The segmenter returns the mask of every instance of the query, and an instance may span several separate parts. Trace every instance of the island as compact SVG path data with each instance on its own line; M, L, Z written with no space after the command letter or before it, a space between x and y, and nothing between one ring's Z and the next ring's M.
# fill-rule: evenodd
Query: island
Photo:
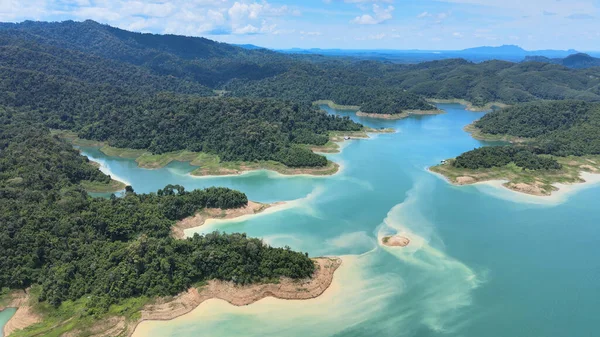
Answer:
M404 236L398 235L391 235L389 236L384 236L382 239L382 244L386 246L393 247L405 247L410 244L410 239Z
M504 181L503 186L515 191L538 196L547 196L558 190L557 184L570 184L587 182L581 176L581 172L600 173L600 129L592 126L600 121L600 104L577 101L558 101L554 102L538 102L522 104L489 113L479 120L464 129L480 140L510 142L510 145L505 145L479 148L466 152L455 158L446 160L438 165L429 168L430 171L441 174L452 183L462 185L498 180Z

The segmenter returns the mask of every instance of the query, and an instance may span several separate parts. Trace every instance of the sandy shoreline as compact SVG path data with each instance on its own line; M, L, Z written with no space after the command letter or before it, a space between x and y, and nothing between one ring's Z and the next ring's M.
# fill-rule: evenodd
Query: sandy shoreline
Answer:
M148 305L143 309L140 320L129 336L145 336L137 329L143 321L171 320L189 313L206 300L215 298L224 300L235 306L245 306L267 297L271 297L289 300L308 300L319 296L330 286L333 280L334 273L343 261L339 258L316 258L317 267L311 279L296 281L284 278L278 284L262 284L243 286L237 286L230 282L216 281L211 281L199 290L194 288L172 299L160 299L154 304Z
M584 189L600 184L600 173L593 173L585 171L580 171L580 177L582 181L571 183L555 183L551 185L555 188L550 194L544 193L536 186L530 184L520 183L512 183L504 179L476 180L470 176L458 177L456 182L452 181L442 174L426 168L426 171L431 173L439 177L445 181L455 186L463 186L467 185L480 186L488 186L500 190L504 190L515 194L525 201L540 202L560 202L565 200L565 197L578 191Z
M463 99L436 99L430 98L432 99L427 99L428 102L436 104L460 104L465 106L467 111L476 112L486 112L491 110L495 106L502 108L508 107L509 105L504 103L496 102L492 102L488 103L483 106L475 106L473 103Z
M267 283L238 286L231 282L211 280L199 289L193 288L174 297L158 298L153 303L145 305L141 311L139 320L131 321L121 316L112 316L96 322L85 330L90 337L130 336L136 333L138 325L144 321L159 321L170 320L189 313L205 301L211 299L219 299L224 300L235 306L245 306L267 297L288 300L306 300L318 297L330 286L333 280L334 273L343 261L336 257L313 258L317 268L311 278L300 280L281 278L278 283ZM279 202L271 204L265 204L249 201L246 207L228 210L214 209L206 209L197 215L181 220L173 227L172 236L181 239L185 237L184 230L201 226L210 220L239 219L287 206L286 202ZM20 291L16 291L8 296L0 310L7 308L17 308L16 312L4 327L4 337L17 330L25 328L31 325L42 321L42 317L34 312L30 305L27 293ZM62 335L66 337L74 337L84 332L76 329Z
M400 113L395 114L391 114L369 113L360 111L356 112L356 116L382 119L395 120L407 118L414 115L436 115L446 113L442 110L408 110Z
M29 295L24 291L13 291L11 294L7 295L7 299L3 306L0 306L0 312L8 308L15 308L17 309L14 315L6 323L3 328L3 336L8 336L15 331L29 326L36 323L41 322L42 318L37 314L33 312L32 308L29 304Z
M203 210L195 215L179 221L172 227L172 236L179 239L185 238L185 230L199 227L205 224L208 220L215 219L232 219L250 215L258 214L270 208L285 205L285 202L278 202L271 204L266 204L250 201L248 201L248 205L240 208L223 210L216 208L208 208Z
M239 176L258 171L272 171L284 176L298 176L303 175L319 177L320 176L328 176L335 175L340 169L339 164L331 161L327 166L311 168L307 167L297 168L285 167L281 169L277 169L276 167L266 166L260 166L255 167L242 165L237 169L220 168L216 171L200 167L190 173L190 176L199 178L206 177L216 177Z

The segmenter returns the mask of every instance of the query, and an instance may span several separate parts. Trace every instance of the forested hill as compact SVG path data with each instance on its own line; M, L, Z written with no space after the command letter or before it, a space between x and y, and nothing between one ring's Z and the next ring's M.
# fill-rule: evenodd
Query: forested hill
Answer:
M581 68L600 67L600 58L593 57L587 54L583 53L577 53L568 56L564 58L550 58L542 56L529 56L525 58L525 61L546 62L546 63L559 64L571 68Z
M0 289L31 289L45 313L63 312L75 319L70 323L89 323L86 317L100 318L110 306L130 299L178 294L199 282L215 278L243 284L277 279L281 277L304 278L310 276L314 270L313 262L304 254L281 248L271 248L258 239L251 239L242 234L224 234L214 233L181 240L173 239L170 234L175 221L191 215L205 207L236 208L247 204L247 198L243 193L225 188L211 188L186 192L182 186L167 186L156 193L140 194L130 191L122 198L91 198L79 184L83 181L105 182L109 179L69 145L51 136L49 130L29 120L28 113L0 107L0 241ZM66 301L72 301L65 307L56 308Z
M169 75L193 81L212 87L220 85L233 78L260 79L282 72L287 68L280 63L290 62L288 58L267 50L250 50L202 38L171 35L146 34L130 32L88 20L84 22L67 21L56 23L26 21L18 24L0 23L0 32L17 37L21 40L33 42L39 44L77 51L98 56L103 58L145 67L160 75Z
M153 75L169 77L169 81L182 80L178 86L188 88L191 82L214 89L226 89L231 96L288 99L297 102L309 102L317 100L330 100L343 105L366 105L376 113L397 113L399 109L432 109L422 98L465 99L478 106L495 101L510 104L546 99L558 100L569 99L600 101L600 68L570 69L561 65L538 62L513 63L502 61L489 61L475 64L461 59L455 59L427 62L414 65L402 65L383 62L330 58L317 55L293 56L262 49L251 50L212 41L203 38L133 33L87 20L83 22L68 21L59 23L33 22L29 21L18 24L0 24L0 35L12 37L10 45L35 44L46 53L50 47L80 53L110 61L142 68ZM206 89L198 89L199 93L206 94ZM184 90L170 88L166 91Z
M561 156L574 155L595 155L600 154L600 103L591 103L579 101L557 101L553 102L533 102L495 111L486 115L476 122L475 126L483 132L489 134L499 134L519 137L532 138L532 143L540 152Z
M17 30L3 29L0 35L0 104L29 111L32 119L51 128L76 131L80 137L106 142L113 146L147 150L158 153L180 150L203 151L219 155L222 160L240 160L249 161L274 160L293 167L323 166L327 164L325 157L313 153L299 144L324 145L328 140L328 132L334 130L358 130L362 127L346 118L330 116L313 108L308 104L296 104L279 100L216 97L202 98L202 96L214 96L213 90L192 79L163 75L148 67L101 57L97 55L41 43L30 33ZM89 25L107 30L106 26L86 22L76 27Z

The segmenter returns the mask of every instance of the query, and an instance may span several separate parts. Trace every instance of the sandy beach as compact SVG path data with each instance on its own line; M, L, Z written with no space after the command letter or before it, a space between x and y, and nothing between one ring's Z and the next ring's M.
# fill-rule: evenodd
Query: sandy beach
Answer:
M557 204L566 201L568 197L583 190L600 185L600 174L593 173L582 171L580 175L584 182L570 184L556 183L552 185L557 189L549 195L537 195L509 188L506 180L494 180L474 183L473 185L483 192L499 197L504 199L537 204Z

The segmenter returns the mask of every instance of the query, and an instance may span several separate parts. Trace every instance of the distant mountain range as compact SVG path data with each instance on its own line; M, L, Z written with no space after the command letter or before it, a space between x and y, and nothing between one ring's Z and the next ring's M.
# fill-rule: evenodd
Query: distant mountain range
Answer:
M555 64L559 64L571 68L579 69L593 67L600 67L600 58L593 57L588 54L582 53L577 53L568 56L564 58L550 58L543 56L527 56L524 61L532 61L550 63Z
M586 55L593 58L594 57L587 54L582 54L578 51L573 49L565 50L540 50L528 51L516 45L504 45L496 47L485 46L452 51L453 50L402 50L380 49L369 50L353 49L325 49L315 48L307 49L297 48L276 50L277 51L290 54L318 54L330 56L347 57L355 57L363 59L389 61L396 63L407 63L407 64L453 58L462 58L474 62L481 62L494 59L516 62L520 62L526 60L531 60L559 64L564 64L556 60L569 57L574 54L579 55ZM262 47L248 44L249 45L237 45L246 49L261 49ZM578 64L584 64L581 62L575 62Z

